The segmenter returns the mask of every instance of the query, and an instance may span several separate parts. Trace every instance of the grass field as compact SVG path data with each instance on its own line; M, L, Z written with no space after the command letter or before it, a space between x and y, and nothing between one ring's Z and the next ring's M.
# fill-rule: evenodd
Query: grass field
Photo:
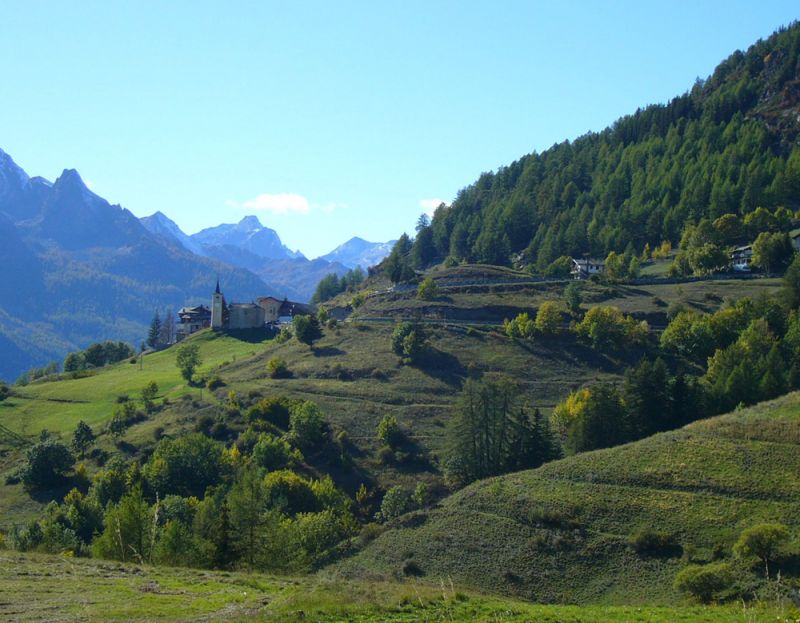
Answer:
M175 347L163 351L146 354L140 364L139 359L133 364L126 361L106 367L87 377L60 381L34 383L24 387L15 387L14 396L0 404L0 423L21 435L35 435L44 428L56 433L72 431L81 418L92 426L110 418L114 402L119 395L127 395L135 399L147 383L154 381L159 385L159 396L174 399L186 393L199 390L188 387L175 365ZM263 349L268 340L248 335L241 339L205 331L192 337L189 342L199 345L202 364L196 374L201 375L225 362L252 355Z
M536 605L459 591L447 580L433 584L409 581L399 583L333 582L314 577L286 578L263 575L127 565L114 562L15 553L0 551L0 620L23 623L43 622L54 623L105 621L145 622L262 621L285 623L292 621L380 623L442 622L461 623L674 623L678 622L731 623L766 621L788 623L796 613L782 606L744 608L739 605L727 607L664 607L562 606Z
M677 603L682 598L672 587L672 579L688 559L701 563L720 553L730 557L731 547L742 530L758 523L776 521L788 524L797 538L800 524L800 394L796 393L744 411L696 423L685 428L612 449L581 454L532 470L479 482L456 493L431 509L406 516L354 557L339 564L339 572L345 577L400 578L411 560L424 577L452 576L460 584L545 602L612 603ZM678 547L654 556L637 554L629 544L630 536L643 527L674 535Z

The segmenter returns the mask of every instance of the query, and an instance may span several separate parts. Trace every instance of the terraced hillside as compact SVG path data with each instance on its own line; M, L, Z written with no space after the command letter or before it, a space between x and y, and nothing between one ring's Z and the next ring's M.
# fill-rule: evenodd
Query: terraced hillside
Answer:
M497 325L519 313L534 311L543 301L560 299L569 280L534 278L528 273L495 266L465 264L452 268L439 268L429 273L437 288L437 296L431 300L420 300L415 296L417 285L401 284L393 287L381 276L371 278L364 288L370 294L355 311L350 305L352 294L343 294L326 304L342 315L353 313L364 321L395 318L414 318L443 323L473 323ZM584 308L600 305L615 305L641 319L647 319L656 329L666 324L666 313L670 303L679 302L699 312L714 311L725 299L736 299L746 296L774 295L780 286L780 278L744 278L740 275L721 275L713 279L676 281L643 279L640 285L581 283Z
M527 402L547 413L572 390L599 379L615 380L640 354L631 352L625 359L602 354L567 338L541 339L528 344L510 340L493 327L462 319L427 326L433 356L421 367L403 366L389 346L396 311L428 303L417 300L413 289L371 297L352 319L329 330L311 349L293 340L282 344L258 335L218 335L207 331L190 338L199 346L203 362L197 375L202 378L218 375L225 384L213 392L201 387L187 387L175 366L175 349L150 354L133 364L124 362L98 370L86 378L38 382L14 389L12 397L0 403L0 478L4 478L21 463L23 448L4 429L33 442L43 428L59 435L67 442L78 421L86 420L100 436L98 445L109 451L118 451L106 429L115 403L122 394L134 399L149 381L158 382L158 402L169 401L156 412L129 428L120 441L128 459L145 459L161 434L175 436L194 430L200 418L221 416L229 391L235 391L243 411L261 397L276 394L317 402L338 431L346 431L355 465L353 471L334 474L339 484L353 493L362 482L381 487L426 480L433 489L441 491L438 460L452 406L466 376L473 373L500 372L519 380ZM586 284L585 306L614 303L637 315L663 314L669 301L679 300L691 308L713 311L726 299L776 292L778 280L759 279L748 281L715 281L688 283L682 286L612 287ZM505 310L491 317L494 325L518 311L534 312L543 300L560 298L564 283L525 286L503 290L465 286L442 291L441 300L432 302L450 307L449 318L470 314L484 304ZM387 413L395 415L411 441L408 451L415 459L399 465L380 460L376 426ZM0 526L30 519L49 498L45 495L31 499L18 484L0 484ZM449 282L473 283L475 279L509 280L510 270L491 267L460 267L440 273ZM273 380L267 373L266 363L276 357L286 361L291 377ZM235 431L245 428L243 418L227 422ZM389 322L368 322L368 318L389 314ZM382 306L395 306L388 314ZM95 465L88 461L90 476Z
M730 554L732 544L743 529L762 522L782 522L797 530L800 520L800 392L776 400L616 448L577 455L533 470L481 481L458 492L434 508L404 516L373 543L334 570L344 577L375 578L399 577L410 568L428 579L451 577L458 584L544 602L591 603L679 603L683 598L672 589L672 579L683 564L681 553L697 563ZM645 527L675 535L676 547L653 555L637 554L628 542L633 534Z

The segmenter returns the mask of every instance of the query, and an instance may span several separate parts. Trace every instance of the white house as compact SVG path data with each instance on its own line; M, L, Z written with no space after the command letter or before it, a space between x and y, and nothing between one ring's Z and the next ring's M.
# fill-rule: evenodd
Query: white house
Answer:
M585 279L595 274L601 274L604 270L604 264L601 260L583 259L578 259L572 258L572 267L570 273L574 279Z
M752 245L745 245L743 246L737 247L730 253L731 265L734 271L741 272L747 272L751 271L751 266L753 255Z

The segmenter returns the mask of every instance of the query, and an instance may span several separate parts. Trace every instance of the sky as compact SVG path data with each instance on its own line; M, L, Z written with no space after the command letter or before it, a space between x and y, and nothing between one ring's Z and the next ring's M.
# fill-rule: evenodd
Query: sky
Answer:
M419 214L453 198L483 172L497 169L524 155L608 126L617 118L652 103L662 103L689 89L697 77L706 78L722 59L800 17L797 1L552 2L413 0L250 2L78 2L1 0L0 5L0 147L30 174L56 179L64 168L76 168L93 191L141 217L162 210L188 233L255 214L290 247L316 258L353 236L384 242L412 230Z

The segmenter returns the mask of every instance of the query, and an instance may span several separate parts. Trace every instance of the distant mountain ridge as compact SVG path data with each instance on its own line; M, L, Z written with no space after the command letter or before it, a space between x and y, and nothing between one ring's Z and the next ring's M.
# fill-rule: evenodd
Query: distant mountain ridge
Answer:
M390 254L396 240L380 243L369 242L359 237L354 237L318 259L334 262L338 262L351 269L358 267L366 269L379 263Z
M97 340L114 339L140 344L154 310L208 301L218 273L230 300L249 300L261 294L282 295L250 271L195 254L149 231L129 210L110 204L87 188L77 171L66 169L53 184L40 177L29 177L4 151L0 150L0 378L12 379L29 366L42 365Z
M191 239L206 248L229 246L240 248L262 258L271 259L288 259L305 258L301 252L291 250L283 244L275 230L263 226L256 216L246 216L236 224L223 224L213 227L204 229L190 236Z
M179 226L159 212L140 220L150 231L198 254L235 266L249 270L261 278L282 296L300 302L308 302L322 277L332 273L342 276L351 266L332 260L321 258L309 261L300 251L292 251L282 243L276 231L263 226L256 216L247 216L235 224L224 224L206 229L190 236L184 233Z

